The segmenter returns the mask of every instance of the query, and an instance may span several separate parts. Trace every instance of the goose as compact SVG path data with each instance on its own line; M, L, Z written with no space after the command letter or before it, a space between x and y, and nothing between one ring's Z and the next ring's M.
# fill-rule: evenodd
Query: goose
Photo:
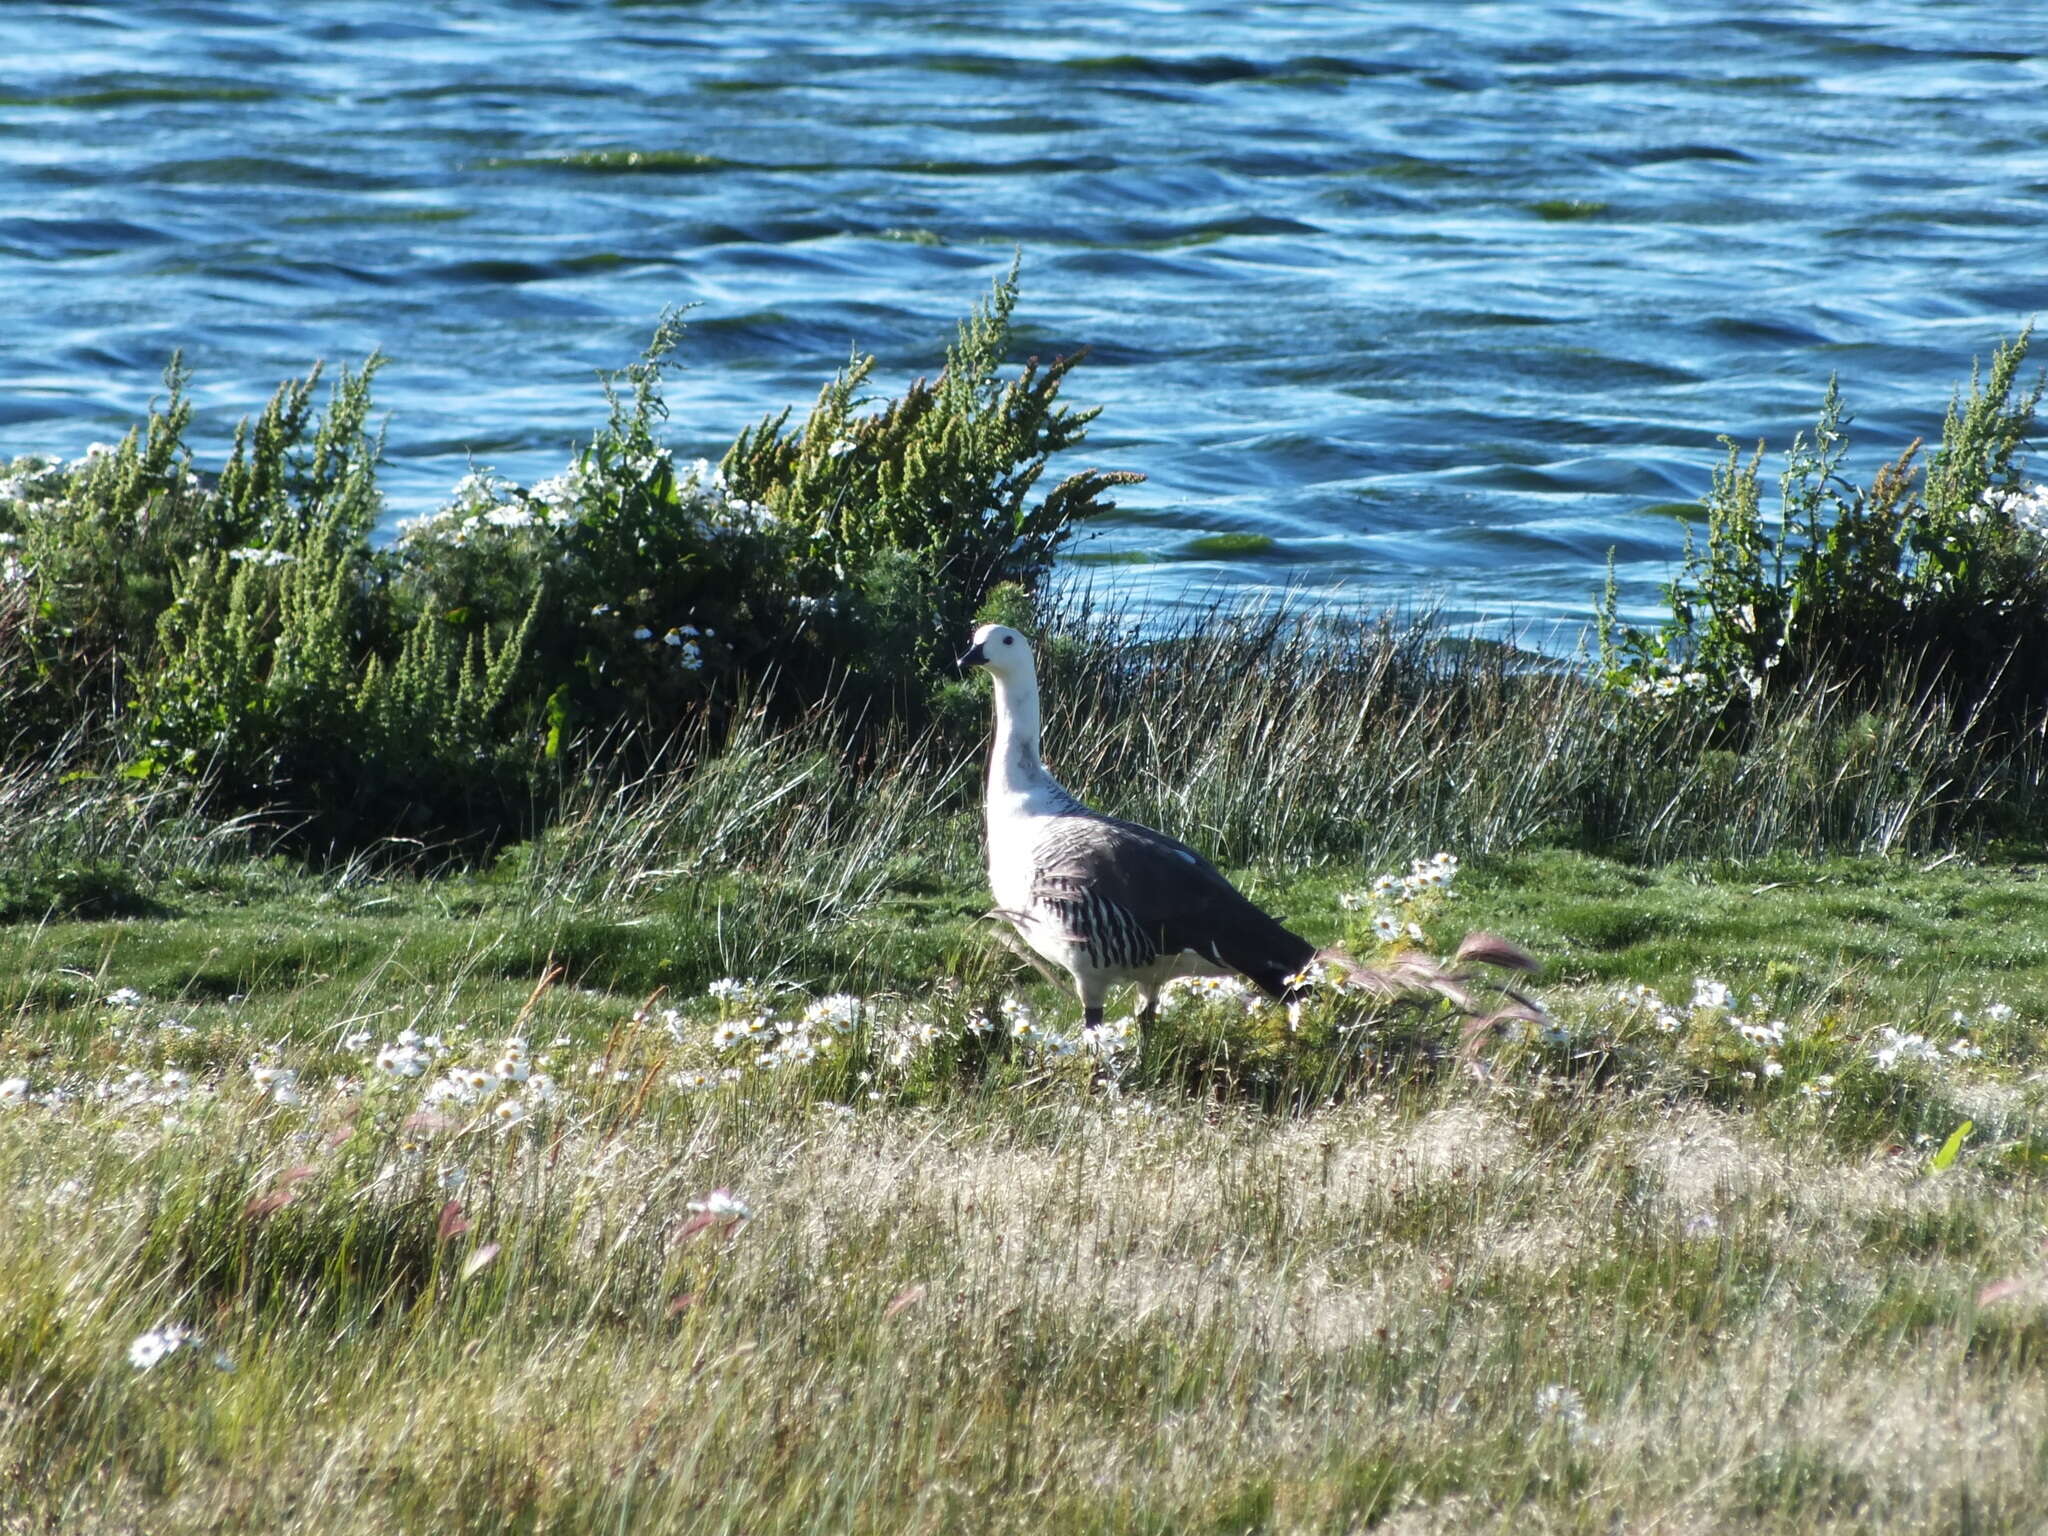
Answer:
M986 668L993 678L995 723L985 802L989 879L997 917L1008 922L1031 951L1071 977L1090 1031L1099 1029L1109 988L1135 982L1141 996L1140 1029L1155 1018L1160 988L1175 976L1241 976L1271 998L1293 1001L1308 985L1304 974L1319 951L1246 898L1202 854L1163 832L1090 809L1051 776L1042 759L1039 693L1032 651L1023 633L999 623L977 628L959 668Z

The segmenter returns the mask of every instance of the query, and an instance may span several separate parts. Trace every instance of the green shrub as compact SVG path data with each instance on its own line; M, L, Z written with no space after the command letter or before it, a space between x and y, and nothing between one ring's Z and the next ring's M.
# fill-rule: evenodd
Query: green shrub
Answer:
M192 414L182 362L175 356L164 375L167 394L117 446L95 445L71 463L39 457L16 460L0 480L0 537L9 541L7 575L30 592L29 610L12 634L6 660L20 748L36 743L49 750L85 715L97 715L102 726L118 723L158 663L157 628L191 562L230 555L262 559L307 529L328 523L365 537L377 514L374 468L381 444L366 431L372 379L382 360L373 356L359 373L344 369L317 421L311 404L322 370L283 383L254 425L244 420L220 475L210 482L196 470L183 438Z
M1017 287L1015 266L961 326L937 381L917 380L899 399L864 414L862 390L876 363L872 356L857 357L822 392L800 429L790 430L787 410L742 433L721 465L733 494L758 504L796 543L806 593L881 649L884 666L931 666L950 660L990 592L1005 582L1035 591L1060 547L1082 521L1114 508L1104 493L1143 477L1127 472L1079 471L1031 500L1051 456L1078 446L1100 409L1075 410L1058 403L1059 391L1080 353L1041 367L1035 358L1007 382L998 375L1009 347Z
M2048 699L2048 493L2022 484L2020 452L2031 432L2042 385L2023 391L2018 382L2031 330L1995 350L1990 368L1951 402L1940 444L1922 468L1917 441L1860 487L1843 472L1850 441L1839 389L1831 382L1813 435L1796 437L1786 461L1775 528L1761 509L1761 446L1746 460L1732 442L1706 499L1707 539L1704 553L1688 545L1684 570L1670 589L1671 618L1652 631L1637 631L1616 623L1611 589L1602 624L1602 670L1609 685L1652 700L1690 696L1712 708L1798 687L1813 679L1848 680L1867 692L1886 674L1909 670L1967 704L1991 701L2002 715Z
M388 832L440 830L487 814L501 816L523 793L528 751L496 728L511 692L534 612L495 645L426 614L404 628L390 659L361 643L376 627L384 595L371 580L366 546L339 512L268 551L203 552L190 558L160 625L161 655L136 701L143 744L128 771L144 778L173 767L188 776L206 774L238 802L306 809L324 835L342 835L359 821Z
M448 509L408 524L385 564L401 602L454 623L502 633L533 602L541 571L548 573L529 652L536 696L546 699L552 750L615 727L654 728L640 739L655 741L702 708L722 717L742 695L787 715L827 698L851 716L925 718L939 702L952 658L981 606L1006 584L1029 598L1078 521L1111 508L1101 492L1139 476L1083 470L1032 502L1050 455L1079 445L1095 412L1060 406L1057 395L1074 358L1000 378L1017 290L1014 269L961 327L937 384L915 382L902 398L860 415L873 358L861 358L826 386L802 429L789 430L787 411L743 432L718 467L680 468L658 438L667 411L660 387L683 328L666 317L642 359L609 383L610 420L561 474L525 489L485 473L469 477Z
M449 507L402 525L398 542L378 558L394 600L412 624L434 619L479 636L505 636L522 625L527 694L546 719L548 753L559 756L577 733L597 734L621 725L652 728L647 739L658 740L708 704L790 664L796 632L795 589L786 542L746 504L727 496L709 465L683 471L655 436L665 413L659 383L681 328L665 319L643 359L624 372L630 396L608 386L611 418L562 473L526 489L484 471L465 477Z
M979 604L1006 582L1027 602L1075 521L1108 507L1101 492L1136 476L1084 471L1032 500L1050 455L1077 446L1094 414L1057 403L1072 358L1000 377L1017 290L1014 269L961 327L940 378L865 416L857 393L874 364L864 357L829 384L802 432L786 432L787 413L742 434L721 467L680 468L659 438L666 413L661 386L683 327L665 316L643 358L606 382L609 418L562 474L523 488L482 469L463 478L447 507L403 524L393 545L377 549L379 439L368 427L377 358L341 375L323 410L314 405L320 370L283 383L260 416L241 425L218 477L200 475L183 440L192 415L180 364L166 371L167 397L117 448L95 448L75 464L19 460L0 484L0 686L11 702L8 756L53 751L89 703L134 779L204 779L223 805L290 810L315 844L382 835L501 835L546 808L563 769L547 761L633 741L649 753L686 723L711 744L742 701L788 720L822 701L871 729L945 705L949 660Z

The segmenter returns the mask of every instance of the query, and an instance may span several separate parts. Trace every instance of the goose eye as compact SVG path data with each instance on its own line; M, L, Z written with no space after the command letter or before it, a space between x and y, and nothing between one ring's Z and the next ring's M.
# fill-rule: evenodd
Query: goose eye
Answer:
M1006 646L1014 643L1014 637L1005 636L1003 642Z

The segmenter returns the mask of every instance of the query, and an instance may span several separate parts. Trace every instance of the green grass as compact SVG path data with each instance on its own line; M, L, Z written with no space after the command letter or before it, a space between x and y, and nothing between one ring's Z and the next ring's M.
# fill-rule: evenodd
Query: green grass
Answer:
M2030 745L1955 738L1939 701L1907 695L1852 713L1824 690L1766 711L1737 746L1511 654L1411 631L1224 615L1143 643L1085 611L1041 626L1050 757L1092 802L1184 834L1305 935L1380 960L1376 912L1418 923L1434 956L1487 929L1538 954L1544 1019L1492 1023L1326 991L1298 1014L1193 996L1105 1057L1075 1048L1078 1008L1010 955L986 920L978 792L987 703L970 688L942 694L930 728L851 733L830 712L688 736L637 776L571 786L547 829L470 868L400 839L324 867L271 854L282 817L213 824L203 802L93 776L81 746L0 777L0 1490L26 1528L552 1531L1217 1531L2031 1528L2048 1407L2048 1264L2040 1253L2048 1147L2048 926ZM1372 897L1373 878L1445 849L1465 859L1450 896ZM130 1348L173 1324L204 1335L142 1371ZM705 1227L689 1205L735 1190L754 1218ZM280 1103L257 1073L296 1073Z
M80 1096L0 1110L0 1480L16 1518L74 1529L830 1530L1347 1531L1367 1526L1578 1531L1686 1520L1735 1529L2029 1528L2047 1409L2039 1236L2048 1208L2024 1151L2048 1136L2035 1066L2048 1022L2048 902L2031 867L1842 857L1642 866L1555 850L1479 859L1425 916L1436 944L1491 926L1545 955L1539 992L1571 1043L1503 1042L1476 1075L1449 1058L1389 1057L1334 1101L1274 1114L1212 1076L1191 1096L1171 1059L1208 1027L1186 1012L1110 1081L1084 1057L942 1043L892 1063L890 1008L956 1021L973 997L1011 991L1060 1031L1075 1011L997 949L981 921L973 821L955 817L889 857L781 972L808 995L853 983L871 999L866 1025L821 1058L685 1093L674 1075L731 1061L710 1031L745 1007L704 998L721 910L744 922L761 898L737 889L728 906L577 865L576 838L616 848L618 827L583 826L478 874L427 879L227 861L185 881L152 916L0 927L0 1073ZM1667 1037L1615 1000L1616 985L1649 983L1680 1006L1703 974L1792 1021L1778 1084L1744 1084L1710 1010ZM487 1056L519 1035L558 1095L504 1130L481 1103L411 1119L433 1073ZM1322 856L1237 871L1316 937L1347 932L1336 898L1379 870ZM1983 1056L1880 1074L1866 1059L1885 1025L1950 1039L1961 1008ZM384 1082L367 1058L406 1027L449 1042L424 1078ZM687 1205L719 1186L739 1192L753 1220L691 1232ZM175 1322L205 1335L143 1372L128 1361L136 1337ZM295 1068L302 1103L260 1098L252 1058ZM1966 1112L1980 1128L1945 1172L1931 1152ZM2033 1289L1980 1307L1982 1286L2015 1275ZM1826 1069L1839 1085L1826 1099L1798 1091ZM168 1069L194 1087L154 1103Z

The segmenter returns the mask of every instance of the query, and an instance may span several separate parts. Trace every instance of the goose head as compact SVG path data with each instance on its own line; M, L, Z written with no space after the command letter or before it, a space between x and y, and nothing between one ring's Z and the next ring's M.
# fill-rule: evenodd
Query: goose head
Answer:
M986 667L999 683L1014 683L1035 680L1035 672L1030 644L1020 632L1001 624L985 624L974 632L969 650L958 659L962 671L978 666Z

